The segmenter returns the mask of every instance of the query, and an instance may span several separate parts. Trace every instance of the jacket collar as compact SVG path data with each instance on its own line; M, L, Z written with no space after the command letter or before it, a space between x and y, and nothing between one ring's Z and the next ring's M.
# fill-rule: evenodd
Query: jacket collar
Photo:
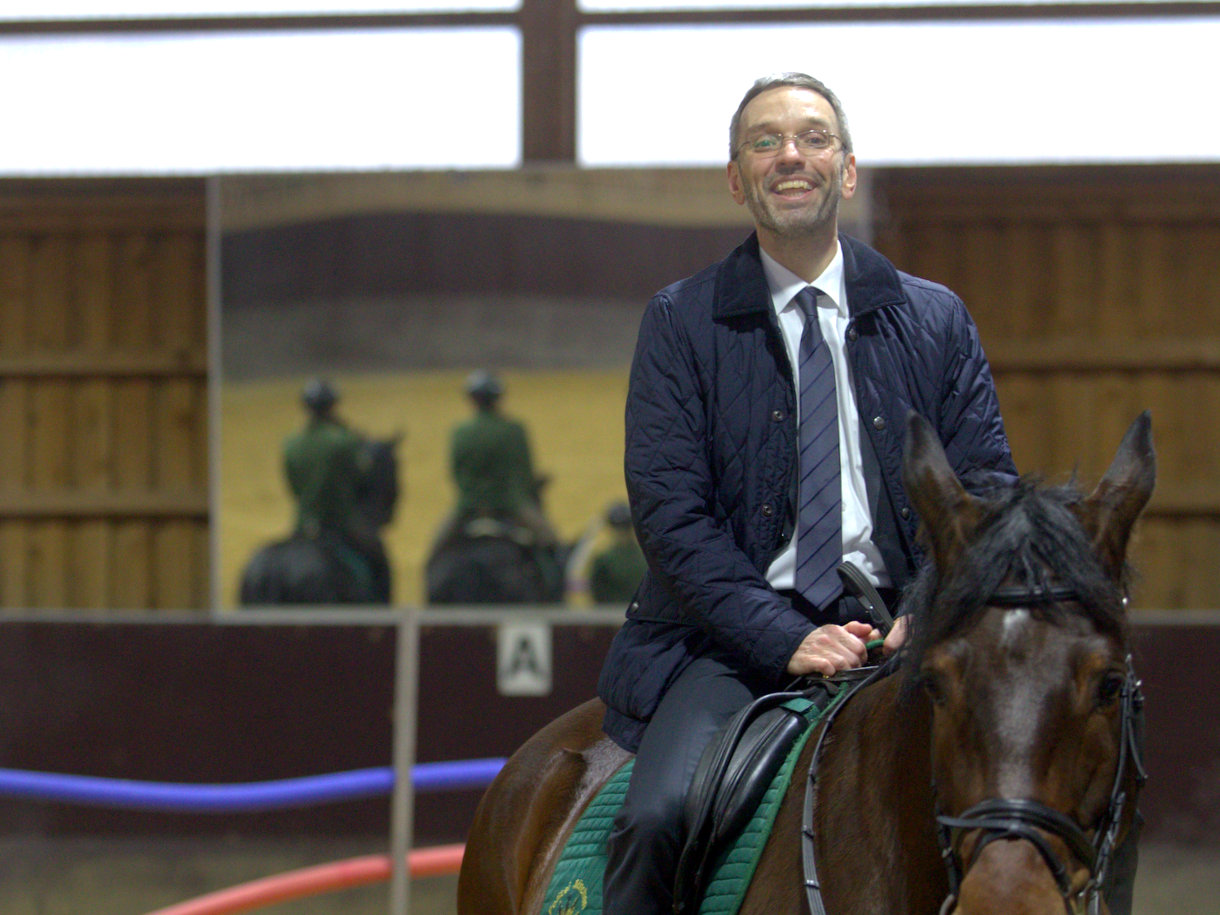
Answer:
M766 311L771 308L771 297L763 268L756 232L752 234L720 264L716 274L713 318L718 319ZM853 318L868 311L906 301L897 269L882 255L863 243L842 233L840 239L843 252L845 281L850 314Z

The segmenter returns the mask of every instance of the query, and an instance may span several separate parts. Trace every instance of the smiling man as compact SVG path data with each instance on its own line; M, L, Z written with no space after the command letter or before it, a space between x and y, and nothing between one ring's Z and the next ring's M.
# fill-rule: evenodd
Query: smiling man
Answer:
M734 117L731 127L731 157L728 170L730 192L737 203L746 205L754 220L761 247L774 257L806 261L812 256L823 262L800 265L817 277L829 262L836 246L839 201L852 198L856 189L856 164L845 122L840 123L838 103L805 86L779 85L754 97ZM798 130L797 134L785 134L786 129Z
M834 673L866 662L866 642L879 636L860 602L844 592L836 569L849 561L891 602L921 560L915 544L916 519L902 487L900 473L906 413L915 409L934 424L958 476L1015 475L992 380L974 325L959 298L943 286L903 274L873 249L838 232L838 206L856 192L856 165L847 120L838 99L824 84L804 74L787 73L758 80L745 95L730 123L729 193L752 214L756 232L722 261L657 293L645 310L631 372L626 414L625 471L634 524L649 567L609 652L600 680L608 736L637 756L630 784L610 838L604 894L606 915L672 912L675 869L683 845L683 799L703 751L732 714L760 695L784 688L795 676ZM891 653L904 638L902 617L885 640Z

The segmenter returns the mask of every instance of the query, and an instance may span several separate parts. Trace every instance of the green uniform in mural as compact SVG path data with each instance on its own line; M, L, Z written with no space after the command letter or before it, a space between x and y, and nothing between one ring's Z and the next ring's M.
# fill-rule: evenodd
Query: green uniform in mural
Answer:
M430 554L430 566L442 560L451 549L464 550L473 524L489 518L511 527L506 536L524 546L523 535L528 535L528 548L550 591L562 589L562 572L555 552L558 540L543 511L541 501L542 480L536 477L526 427L520 422L501 413L497 406L504 389L499 379L491 372L477 371L467 378L466 391L476 409L471 417L458 423L451 432L449 463L457 494L454 509L440 526ZM473 536L487 536L485 531Z
M630 600L634 595L647 568L646 560L634 537L617 541L595 556L590 566L589 586L594 603L617 603Z
M297 529L310 536L316 536L323 531L348 532L353 528L358 489L368 469L368 454L361 437L336 420L313 418L304 429L288 438L284 447L285 470L290 488L297 502Z
M327 544L356 581L357 593L367 594L371 602L386 603L391 601L392 581L388 558L378 530L381 523L359 509L361 501L367 498L375 458L367 440L352 430L332 412L338 399L337 391L322 378L308 382L301 398L310 416L305 427L285 440L283 451L285 476L297 507L296 531L300 535Z
M458 492L457 511L461 516L490 514L519 517L537 507L536 482L526 430L521 423L490 410L481 410L472 417L454 428L451 439L451 469Z

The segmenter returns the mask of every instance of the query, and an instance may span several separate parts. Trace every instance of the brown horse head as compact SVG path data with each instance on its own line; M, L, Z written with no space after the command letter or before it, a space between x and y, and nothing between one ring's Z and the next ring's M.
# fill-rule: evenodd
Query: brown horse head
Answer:
M908 655L910 683L926 692L932 707L932 778L941 843L950 865L950 897L942 911L970 915L1049 915L1105 911L1097 885L1105 880L1109 856L1133 816L1140 767L1132 728L1138 685L1130 671L1125 612L1125 555L1132 526L1151 496L1156 470L1147 413L1133 423L1103 479L1087 498L1071 487L1044 487L1028 481L979 495L969 494L953 472L933 429L918 416L909 420L903 480L921 519L932 560L906 596L913 629Z

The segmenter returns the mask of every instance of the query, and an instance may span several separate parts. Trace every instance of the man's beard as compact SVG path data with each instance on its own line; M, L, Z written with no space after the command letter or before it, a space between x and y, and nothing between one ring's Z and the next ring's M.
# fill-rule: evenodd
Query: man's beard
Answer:
M754 185L748 182L742 182L746 205L759 228L764 229L780 237L796 237L815 234L835 221L841 196L843 176L841 168L834 173L829 183L822 187L823 197L814 209L804 207L793 210L783 210L775 207L769 198L759 196Z

